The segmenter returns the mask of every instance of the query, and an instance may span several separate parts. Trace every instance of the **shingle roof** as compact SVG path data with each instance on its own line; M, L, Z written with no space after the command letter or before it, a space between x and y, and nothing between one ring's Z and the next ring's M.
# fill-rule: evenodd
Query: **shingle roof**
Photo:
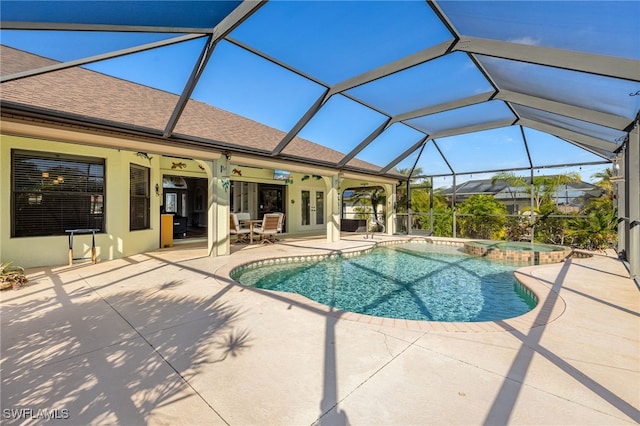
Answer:
M62 113L76 119L116 124L123 123L133 128L152 130L160 136L179 99L177 95L113 77L83 68L75 67L0 84L0 98L3 102L37 109L46 112ZM284 132L232 113L194 100L189 100L173 133L187 139L193 138L208 141L214 145L225 146L262 151L266 153L272 151L285 136ZM2 60L2 76L18 72L51 65L58 62L0 44L0 56ZM344 154L304 139L297 137L287 146L286 155L335 163L342 159ZM378 172L380 167L356 159L349 164L370 172Z

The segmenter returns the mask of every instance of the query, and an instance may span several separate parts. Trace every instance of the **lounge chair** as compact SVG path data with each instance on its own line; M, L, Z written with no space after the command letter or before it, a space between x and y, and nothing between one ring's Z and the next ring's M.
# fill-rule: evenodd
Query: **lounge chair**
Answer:
M276 235L278 232L278 225L280 221L280 214L265 214L262 221L262 225L258 228L254 228L254 233L259 234L263 243L274 243L276 240ZM263 238L266 236L266 239Z

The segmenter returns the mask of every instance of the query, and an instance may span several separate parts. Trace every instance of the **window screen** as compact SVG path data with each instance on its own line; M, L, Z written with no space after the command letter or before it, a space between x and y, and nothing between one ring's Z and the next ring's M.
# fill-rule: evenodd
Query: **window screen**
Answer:
M63 235L67 229L96 229L100 232L104 232L105 178L104 159L60 154L12 150L12 237Z
M150 198L149 194L150 176L150 169L142 166L131 164L130 167L130 230L150 229Z

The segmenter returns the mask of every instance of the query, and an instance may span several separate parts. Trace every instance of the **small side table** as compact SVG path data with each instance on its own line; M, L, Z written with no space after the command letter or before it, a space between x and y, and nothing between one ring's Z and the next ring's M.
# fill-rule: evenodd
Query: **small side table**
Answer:
M72 265L74 260L89 259L87 258L73 258L73 240L74 234L87 234L92 233L91 260L95 265L97 259L96 255L95 240L95 232L101 229L71 229L69 230L65 230L65 232L69 233L69 249L68 253L69 265Z

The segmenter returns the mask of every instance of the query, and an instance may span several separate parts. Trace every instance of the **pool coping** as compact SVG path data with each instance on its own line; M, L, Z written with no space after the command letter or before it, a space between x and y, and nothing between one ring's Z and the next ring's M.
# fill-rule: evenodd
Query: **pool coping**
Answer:
M472 333L519 331L525 332L533 328L543 326L556 320L565 312L566 302L547 285L534 277L530 270L556 265L552 264L525 266L514 271L515 278L529 295L538 301L536 306L530 311L522 315L504 320L473 322L443 322L399 319L380 317L340 310L327 306L296 293L260 289L238 283L231 276L237 269L259 267L264 265L284 263L297 263L308 260L319 261L329 258L336 258L340 256L348 258L368 253L376 247L411 242L430 243L438 245L463 246L466 240L440 239L436 237L410 237L408 238L395 238L379 241L373 241L366 247L339 249L323 249L321 254L317 248L311 252L301 248L299 253L284 255L267 255L251 259L235 259L215 271L214 277L218 282L232 283L244 289L251 289L257 293L276 294L292 303L311 309L316 312L338 319L386 327L401 328L418 331Z

